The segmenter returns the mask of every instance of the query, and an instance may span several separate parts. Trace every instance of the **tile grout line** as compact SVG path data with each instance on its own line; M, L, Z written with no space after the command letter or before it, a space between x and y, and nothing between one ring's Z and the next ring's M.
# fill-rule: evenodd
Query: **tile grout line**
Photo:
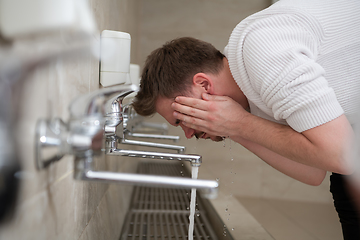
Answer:
M86 224L83 230L79 236L78 240L80 239L87 227L93 218L101 203L106 194L109 190L109 185L107 189L100 200L98 205L97 205L95 210L88 222Z
M72 173L73 173L74 170L70 170L70 171L66 173L57 179L52 183L49 185L49 187L56 184L64 179Z

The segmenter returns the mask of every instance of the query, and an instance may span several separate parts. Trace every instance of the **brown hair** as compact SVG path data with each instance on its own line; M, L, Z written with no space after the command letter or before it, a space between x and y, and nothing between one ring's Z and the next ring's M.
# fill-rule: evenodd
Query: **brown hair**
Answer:
M224 55L211 44L191 37L182 37L166 43L161 47L155 50L148 56L142 71L140 89L135 98L133 105L136 112L141 115L146 116L153 115L156 111L156 102L159 97L172 98L178 95L184 95L191 90L192 82L192 78L195 74L200 72L207 73L218 74L222 68Z

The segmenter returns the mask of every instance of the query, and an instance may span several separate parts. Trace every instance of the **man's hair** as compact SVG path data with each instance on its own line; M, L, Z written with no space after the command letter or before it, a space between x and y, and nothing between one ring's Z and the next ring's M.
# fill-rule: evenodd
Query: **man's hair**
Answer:
M141 74L141 78L140 89L135 98L133 105L134 109L139 115L148 116L156 113L156 102L159 97L172 98L178 95L184 95L191 91L192 79L194 75L201 72L204 73L218 74L223 67L223 59L225 56L211 44L191 37L182 37L166 43L161 47L155 50L148 56Z

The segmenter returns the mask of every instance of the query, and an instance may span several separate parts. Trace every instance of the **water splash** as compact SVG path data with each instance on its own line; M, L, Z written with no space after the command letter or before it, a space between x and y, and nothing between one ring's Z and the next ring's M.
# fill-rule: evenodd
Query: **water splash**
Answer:
M228 232L226 230L227 228L225 224L223 227L223 236L226 236L226 232Z
M189 220L189 221L188 240L193 240L194 224L194 220L196 201L196 188L192 188L191 191L190 211ZM193 165L192 170L192 177L193 179L197 179L198 177L198 167L194 167Z

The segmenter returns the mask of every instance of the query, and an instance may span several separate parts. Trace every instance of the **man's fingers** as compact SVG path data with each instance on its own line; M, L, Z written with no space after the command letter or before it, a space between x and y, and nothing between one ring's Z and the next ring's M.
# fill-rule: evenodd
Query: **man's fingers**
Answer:
M174 115L174 117L176 117L181 120L184 121L183 119L177 117L180 115L176 116L175 115L181 113L188 116L192 116L198 118L204 118L204 114L206 113L202 110L178 103L174 102L171 106L174 111L175 109ZM179 113L176 113L177 112Z
M207 93L202 93L202 98L207 101L223 101L227 99L227 97L225 96L212 95Z
M180 104L188 106L194 108L204 110L206 110L206 102L204 100L200 99L193 98L189 97L179 96L175 98L175 102L179 103Z
M174 117L175 117L180 120L183 125L198 131L207 132L208 130L208 128L206 128L207 123L205 120L197 118L183 114L178 112L175 112L173 113Z

